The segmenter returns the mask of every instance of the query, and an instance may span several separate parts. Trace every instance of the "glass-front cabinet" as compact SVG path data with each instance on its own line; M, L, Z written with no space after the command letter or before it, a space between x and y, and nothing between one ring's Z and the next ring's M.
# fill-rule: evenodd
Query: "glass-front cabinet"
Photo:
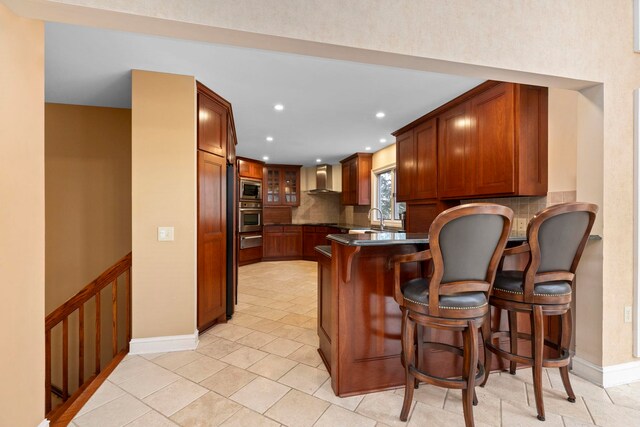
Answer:
M265 204L276 205L281 205L280 194L280 186L281 170L268 168L267 171L267 176L266 189L267 187Z
M282 165L272 165L267 167L266 181L265 184L266 190L264 198L264 204L274 206L299 206L300 202L300 166Z

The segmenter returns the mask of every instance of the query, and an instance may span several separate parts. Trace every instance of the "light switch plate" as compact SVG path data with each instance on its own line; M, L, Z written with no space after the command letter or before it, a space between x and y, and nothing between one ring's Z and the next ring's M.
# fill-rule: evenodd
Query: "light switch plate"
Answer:
M160 241L174 241L174 227L158 227L157 234L157 240Z

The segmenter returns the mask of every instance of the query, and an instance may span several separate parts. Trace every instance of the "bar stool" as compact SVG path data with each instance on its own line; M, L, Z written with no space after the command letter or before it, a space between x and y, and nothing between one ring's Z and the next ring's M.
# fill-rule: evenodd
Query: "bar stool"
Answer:
M489 310L488 299L498 265L507 241L513 215L512 210L504 206L482 203L477 203L454 207L441 213L431 224L429 232L429 250L411 254L394 256L390 261L394 268L394 296L402 312L402 362L405 368L406 380L404 401L400 419L406 421L411 406L414 389L420 381L447 388L461 389L465 422L467 426L474 426L472 406L476 403L474 385L484 377L484 367L478 361L478 332L482 325L489 322ZM419 352L424 348L432 348L451 352L464 358L461 378L444 378L431 375L419 368L420 360L416 361L416 346ZM423 342L422 333L416 339L416 326L463 332L463 346L459 347L437 342ZM423 262L432 260L433 271L430 277L420 277L401 283L402 264L413 262Z
M514 375L517 363L533 367L533 381L538 419L544 422L545 416L542 389L542 367L558 367L569 402L575 402L575 396L570 383L568 369L570 358L569 350L572 331L570 306L576 270L593 225L598 208L593 203L566 203L545 208L532 218L527 229L528 242L520 246L505 250L504 255L529 253L529 261L524 271L498 271L489 303L500 310L507 310L509 314L509 331L496 331L485 334L485 370L490 366L492 352L510 361L510 372ZM562 318L558 342L552 342L544 339L544 316L558 315ZM527 334L517 332L517 313L529 313L533 333ZM518 354L518 338L531 340L531 357ZM504 350L493 341L505 337L510 340L510 351ZM544 354L545 345L558 351L558 357L546 358ZM486 385L488 374L481 385Z

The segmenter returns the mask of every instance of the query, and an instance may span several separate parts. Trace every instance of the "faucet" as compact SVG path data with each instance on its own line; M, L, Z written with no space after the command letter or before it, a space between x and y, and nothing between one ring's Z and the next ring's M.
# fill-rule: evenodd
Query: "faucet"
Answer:
M380 230L384 230L384 219L382 211L378 208L374 208L371 208L368 213L368 219L371 219L371 212L375 210L376 210L379 212L380 224Z

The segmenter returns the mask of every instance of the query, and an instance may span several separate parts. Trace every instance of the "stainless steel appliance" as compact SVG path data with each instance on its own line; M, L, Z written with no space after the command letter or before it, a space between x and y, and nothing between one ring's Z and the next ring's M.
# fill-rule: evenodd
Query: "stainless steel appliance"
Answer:
M262 202L257 202L241 201L239 204L239 232L244 232L261 231L262 227Z
M239 200L244 201L242 200L254 201L262 201L262 181L253 179L245 178L240 178Z
M247 236L241 236L240 239L240 249L245 249L257 247L262 246L262 235L251 235Z

